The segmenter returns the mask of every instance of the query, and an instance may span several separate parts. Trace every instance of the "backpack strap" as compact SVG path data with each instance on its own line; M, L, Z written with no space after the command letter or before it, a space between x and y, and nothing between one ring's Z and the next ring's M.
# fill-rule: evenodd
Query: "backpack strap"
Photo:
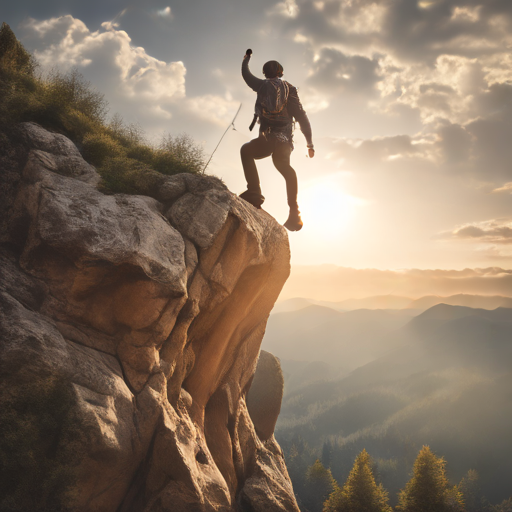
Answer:
M258 115L259 114L255 113L252 121L249 127L249 130L252 131L258 119Z

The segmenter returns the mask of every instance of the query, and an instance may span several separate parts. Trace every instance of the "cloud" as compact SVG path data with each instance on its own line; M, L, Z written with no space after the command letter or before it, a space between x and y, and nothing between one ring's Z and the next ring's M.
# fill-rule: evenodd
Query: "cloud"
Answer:
M336 49L330 48L324 48L316 56L310 72L308 83L319 91L326 92L330 95L336 95L342 93L349 92L353 94L371 94L373 90L376 92L375 86L381 78L378 74L379 63L377 59L370 59L366 57L358 55L349 56Z
M484 94L490 96L487 100L495 105L487 110L480 109L480 116L465 123L454 123L442 118L437 118L431 123L425 126L423 131L415 135L399 135L388 137L375 137L368 139L333 138L330 150L331 159L339 159L343 169L361 171L372 170L391 171L406 164L417 171L424 169L442 174L464 176L491 187L494 192L512 192L512 168L510 164L512 160L512 145L509 140L512 129L512 100L503 92L503 88L512 90L512 84L497 84ZM504 183L501 187L495 186Z
M481 250L486 259L500 261L505 262L509 262L512 258L512 251L509 246L499 245L489 245L491 246L486 246Z
M284 0L278 3L266 12L268 16L276 15L281 16L287 18L291 18L293 19L297 17L299 13L299 8L295 0Z
M35 50L35 56L44 68L48 69L55 66L64 71L73 68L88 68L88 76L104 81L117 81L117 92L126 97L136 97L159 103L168 103L184 97L186 68L181 61L167 63L148 55L143 48L132 46L130 38L126 32L118 29L110 22L102 23L102 30L91 32L83 22L69 15L41 21L30 19L24 27L38 40L40 50Z
M466 124L465 129L472 137L472 160L468 162L473 173L485 180L500 183L511 181L512 177L512 167L510 163L512 159L512 146L510 142L510 134L512 130L512 83L494 84L483 94L479 100L484 106L480 108L480 117Z
M481 268L468 268L460 270L418 269L390 270L358 269L329 265L316 266L295 266L280 296L280 301L295 297L306 297L320 300L339 301L351 298L361 298L379 295L396 295L417 298L426 295L447 296L460 293L473 294L511 296L512 270L497 267ZM494 252L496 260L502 253Z
M492 193L495 193L508 192L512 194L512 182L507 182L509 183L506 183L502 186L494 189L493 188Z
M385 1L363 0L330 0L320 1L302 0L296 17L272 17L277 29L298 44L310 46L314 59L310 66L309 85L325 95L356 94L366 98L366 108L385 115L390 114L397 105L405 105L419 112L425 126L443 119L453 124L464 125L490 112L483 105L484 97L491 87L512 81L512 56L507 50L512 44L512 9L503 2L474 3L463 0L442 0L419 2L408 0ZM380 92L380 99L374 96L375 87Z
M80 20L68 15L46 20L29 19L24 26L27 36L36 46L35 56L44 69L58 68L63 71L76 68L86 74L88 79L105 94L113 110L124 114L128 112L139 121L157 131L166 127L169 119L178 118L186 122L191 118L203 123L225 125L237 103L220 96L188 96L186 92L186 67L182 61L166 62L149 55L144 48L133 45L130 36L113 22L102 23L100 30L92 31ZM160 11L167 17L171 16L170 7Z
M479 21L481 13L482 6L479 5L471 7L467 6L461 7L457 6L453 9L452 13L451 20L456 21L463 22L471 22L473 23Z
M512 20L510 9L505 8L503 2L486 2L481 8L468 6L468 2L457 0L439 0L424 9L420 3L400 0L391 3L383 28L385 44L397 55L414 60L420 60L434 62L440 55L447 54L459 56L484 56L492 52L503 50L503 42L509 41L510 28ZM501 18L501 26L494 24L497 17Z
M187 109L196 116L204 121L219 120L219 124L225 125L225 120L231 119L236 112L237 103L231 97L224 98L214 95L204 95L190 98L187 103Z
M385 134L400 136L400 117L409 116L409 144L396 149L396 142L390 137L371 137L357 142L338 138L330 157L340 159L342 169L357 171L373 168L388 172L408 166L417 171L425 169L447 175L465 176L491 187L512 181L512 145L508 142L512 129L512 55L507 50L512 44L512 9L501 1L483 3L464 0L442 0L418 2L409 0L301 0L297 0L298 7L293 16L271 16L273 27L299 46L302 54L311 57L303 96L311 103L311 113L320 112L327 121L327 112L339 112L339 118L351 123L354 131L373 132L356 119L356 110L361 112L360 118L372 123L372 118L379 118L382 126L386 126L384 119L390 119Z
M431 64L442 54L478 57L497 52L504 53L511 39L512 13L506 2L501 1L476 3L463 0L438 0L434 2L403 0L388 1L362 0L355 1L341 0L310 1L304 0L299 5L300 10L295 16L289 17L286 27L292 33L299 32L310 40L315 47L338 45L346 50L350 49L369 55L374 52L389 53L405 61L412 62L422 61Z
M473 139L470 133L461 125L447 123L440 126L437 132L438 137L437 144L439 148L440 159L444 163L449 165L466 164L471 156L471 150Z
M451 55L442 55L438 57L432 67L420 62L413 64L405 64L388 55L380 60L382 78L378 86L381 93L381 102L376 106L384 112L388 111L395 104L407 105L418 110L424 123L428 124L440 118L445 119L453 123L465 123L478 116L481 96L488 90L488 84L485 78L486 74L480 62L476 59Z
M420 161L432 163L433 158L435 142L431 140L403 135L387 137L378 137L360 140L355 139L331 139L330 147L326 148L329 159L338 161L342 169L354 171L390 171L394 168L401 167L415 168L420 165Z
M157 10L157 14L159 17L172 19L174 17L173 16L170 5L160 10Z
M325 94L323 94L314 89L310 88L306 88L301 91L301 99L304 109L310 114L314 114L321 111L326 109L329 107L329 103L328 99Z
M449 232L441 233L437 238L448 238L462 240L467 240L480 243L493 244L512 244L512 219L494 219L492 220L467 224L460 226Z

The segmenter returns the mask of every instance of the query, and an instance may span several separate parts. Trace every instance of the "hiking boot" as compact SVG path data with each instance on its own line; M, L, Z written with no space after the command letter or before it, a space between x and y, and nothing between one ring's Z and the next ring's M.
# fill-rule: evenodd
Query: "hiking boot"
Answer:
M290 208L290 212L289 216L287 220L284 224L284 227L291 231L299 231L303 227L303 223L297 206L296 208Z
M239 195L240 199L241 198L255 207L255 208L260 209L265 199L263 195L259 192L253 192L248 190Z

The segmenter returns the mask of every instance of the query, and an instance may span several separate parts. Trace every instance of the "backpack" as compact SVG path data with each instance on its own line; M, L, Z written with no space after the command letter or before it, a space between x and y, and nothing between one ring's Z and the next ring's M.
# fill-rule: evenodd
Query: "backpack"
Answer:
M255 122L258 117L268 125L281 125L289 122L289 116L285 110L288 100L290 87L288 83L278 78L266 79L258 92L255 108L255 116L250 128L251 130L254 126Z

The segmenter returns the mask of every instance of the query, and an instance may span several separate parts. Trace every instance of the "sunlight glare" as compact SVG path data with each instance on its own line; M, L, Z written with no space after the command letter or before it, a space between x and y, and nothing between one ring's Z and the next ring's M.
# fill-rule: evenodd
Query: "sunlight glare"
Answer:
M347 233L349 229L353 227L355 219L357 207L363 205L365 201L347 194L343 190L342 186L340 185L338 176L330 176L314 182L309 187L305 188L300 198L301 210L304 218L307 218L307 228L319 235L339 236Z

